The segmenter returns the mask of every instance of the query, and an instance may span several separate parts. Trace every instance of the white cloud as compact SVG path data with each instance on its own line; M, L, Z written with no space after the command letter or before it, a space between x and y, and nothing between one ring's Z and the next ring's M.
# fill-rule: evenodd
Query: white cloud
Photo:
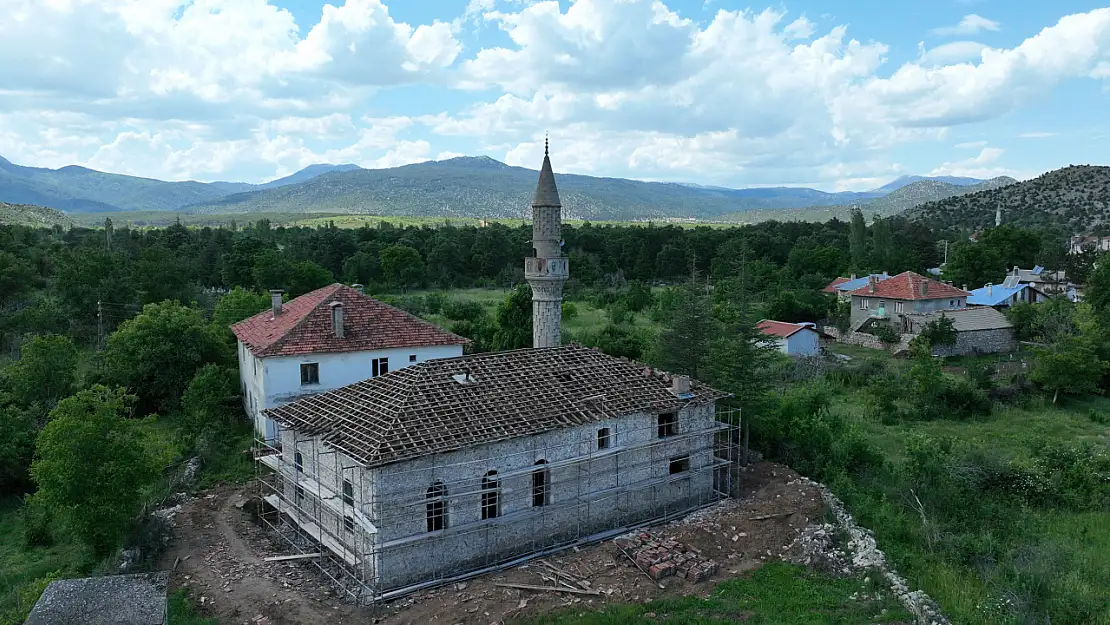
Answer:
M891 151L907 143L950 145L949 128L1000 116L1067 79L1110 80L1110 8L1067 17L1009 49L997 49L964 39L921 50L915 60L890 68L884 42L853 39L847 27L778 10L700 12L690 21L668 0L578 0L573 3L471 0L461 16L412 26L395 20L382 0L330 0L312 23L296 24L292 13L263 0L0 0L0 153L17 162L48 166L78 163L116 171L168 178L265 180L316 162L352 162L369 168L452 156L436 138L449 134L451 148L495 155L511 163L536 167L544 130L550 130L558 170L729 185L812 184L828 188L869 188L874 180L906 172ZM384 89L420 83L421 110L451 89L466 91L443 99L439 113L414 117L377 99ZM979 150L976 159L946 163L937 169L1001 170L1000 155L984 142L968 141L956 147ZM460 43L463 25L499 30L496 47ZM997 30L999 24L971 14L949 30L952 35ZM388 102L405 102L404 91Z
M928 175L933 176L958 176L988 179L1000 176L1015 176L1016 172L1007 168L998 166L997 162L1005 152L1000 148L984 147L977 156L963 160L945 163L931 171Z
M920 52L917 64L926 67L935 67L968 62L975 62L981 60L983 51L989 47L984 44L972 41L953 41L926 50L922 44L919 48Z
M933 29L930 33L936 36L965 35L975 34L984 31L996 31L1000 30L1000 23L980 16L976 14L970 14L963 17L957 25L937 28Z
M1032 139L1047 138L1058 136L1058 133L1054 132L1045 132L1025 132L1017 134L1018 138L1028 139Z

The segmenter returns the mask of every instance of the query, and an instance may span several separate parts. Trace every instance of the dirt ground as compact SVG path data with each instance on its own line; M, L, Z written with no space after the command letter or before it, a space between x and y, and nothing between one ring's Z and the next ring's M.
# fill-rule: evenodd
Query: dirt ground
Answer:
M697 583L673 576L652 580L612 541L570 550L507 570L416 593L380 606L356 607L343 600L313 564L306 562L264 562L262 557L289 553L269 532L255 524L246 502L255 493L253 486L214 489L186 502L175 516L176 538L160 564L171 570L171 589L188 586L206 614L224 623L256 625L378 623L382 625L496 624L571 607L589 609L609 603L639 603L665 596L697 594L705 597L718 582L757 568L763 561L778 558L807 524L821 521L824 509L820 493L784 466L763 462L742 470L738 496L679 520L645 530L655 541L681 544L681 548L718 564L715 574ZM497 584L560 586L564 592L507 588ZM582 592L565 591L572 586Z

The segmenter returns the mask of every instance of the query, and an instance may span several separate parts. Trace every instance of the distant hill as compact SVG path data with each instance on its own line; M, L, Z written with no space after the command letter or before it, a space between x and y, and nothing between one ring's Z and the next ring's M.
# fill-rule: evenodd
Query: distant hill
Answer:
M455 158L382 169L325 173L305 183L242 193L190 206L186 210L211 213L290 212L336 212L410 216L507 218L528 216L538 174L536 170L511 166L485 156ZM674 183L652 182L556 173L566 218L643 220L673 217L716 218L730 211L762 209L796 205L790 194L823 192L792 189L788 195L761 189L734 190Z
M1060 225L1073 232L1087 232L1098 226L1110 224L1110 166L1071 166L1046 173L1034 179L980 192L922 204L906 212L907 217L924 222L934 227L946 227L953 226L970 229L984 228L994 224L996 208L1001 207L1003 223L1022 226Z
M350 171L362 169L358 166L353 164L331 165L333 164L316 164L308 166L293 174L265 183L259 185L255 185L255 188L262 189L272 188L305 182L325 173Z
M850 217L853 208L858 207L869 220L875 215L884 217L901 213L919 204L951 197L999 187L1016 183L1014 179L1007 177L1000 177L970 185L958 185L932 179L921 179L907 184L884 196L871 198L845 206L812 206L792 209L734 213L725 216L726 220L744 222L765 221L773 219L785 221L816 221L821 222L836 218L847 221Z
M0 202L0 224L7 225L17 225L43 227L52 227L56 225L67 226L73 225L71 219L60 211L55 209L31 205L12 204Z
M872 190L879 195L885 195L895 191L913 183L921 181L936 181L958 186L967 186L976 185L985 182L985 180L975 178L951 176L935 176L931 177L912 175L904 175L887 184Z
M56 169L19 166L0 156L0 202L45 206L70 212L104 212L154 210L176 210L186 205L210 201L235 193L257 188L258 185L236 182L222 182L204 183L192 181L173 182L102 172L78 166L68 166ZM279 187L285 179L310 180L315 174L303 172L314 167L332 168L352 166L326 166L312 166L288 177L266 184Z

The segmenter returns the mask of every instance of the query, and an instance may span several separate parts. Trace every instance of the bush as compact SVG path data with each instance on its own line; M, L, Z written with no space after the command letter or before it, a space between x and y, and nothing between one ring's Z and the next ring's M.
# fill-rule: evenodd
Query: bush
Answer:
M443 304L442 309L443 314L449 319L456 321L464 321L475 322L481 319L485 316L485 311L482 305L476 301L453 299L449 299Z
M430 293L424 296L424 304L425 308L429 314L440 314L443 310L447 297L442 293Z
M242 412L239 400L239 385L237 372L233 369L210 364L200 369L190 382L182 397L185 432L190 436L195 436L208 429L218 432L225 432L237 421L241 421Z
M874 330L873 335L885 344L890 345L896 344L901 340L901 336L889 325L884 324L879 326Z
M974 359L967 362L965 366L965 372L968 378L977 388L988 391L994 387L995 383L993 377L997 369L990 362L979 359Z
M578 316L578 307L572 302L564 301L561 306L561 316L563 321L572 320Z

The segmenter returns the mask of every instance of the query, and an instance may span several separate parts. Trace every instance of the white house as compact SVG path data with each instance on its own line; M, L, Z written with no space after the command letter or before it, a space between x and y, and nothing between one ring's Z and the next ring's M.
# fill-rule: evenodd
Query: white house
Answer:
M302 397L345 386L426 360L461 356L465 339L341 284L336 283L282 303L282 290L271 291L272 308L230 326L238 340L238 357L244 406L257 431L269 441L279 440L278 425L261 413Z
M815 324L806 322L798 324L789 323L771 320L763 320L756 326L767 338L767 342L776 346L780 352L793 356L814 356L820 353L820 338Z

